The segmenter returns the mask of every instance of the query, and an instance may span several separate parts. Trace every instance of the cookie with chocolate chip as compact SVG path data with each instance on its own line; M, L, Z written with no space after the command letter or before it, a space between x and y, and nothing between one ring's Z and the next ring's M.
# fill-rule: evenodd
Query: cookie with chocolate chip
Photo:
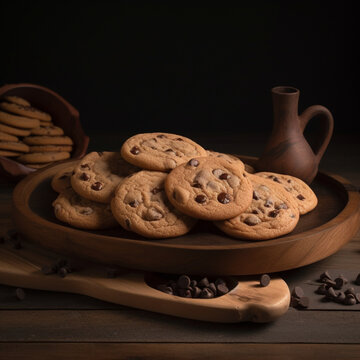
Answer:
M96 203L96 202L83 198L76 193L70 188L63 190L53 202L52 204L56 218L76 228L94 230L110 228L116 227L118 225L112 214L109 204Z
M292 196L280 185L270 180L251 174L247 174L250 180L253 188L251 204L243 213L231 219L215 222L215 225L224 232L232 237L257 241L270 239L290 233L294 229L298 222L299 218L298 206Z
M211 157L199 157L191 159L186 163L179 166L171 171L168 176L165 183L165 189L170 202L179 210L190 216L201 219L208 220L221 220L228 219L240 214L250 205L252 197L252 186L244 170L244 165L239 161L232 163L223 158Z
M71 178L74 168L74 163L63 168L54 175L51 181L51 186L53 190L59 193L65 190L66 189L71 188Z
M188 232L195 224L196 220L180 212L168 201L164 188L164 184L167 174L163 172L147 171L144 170L137 173L124 180L116 189L114 197L111 202L111 208L114 216L121 226L128 230L136 233L148 238L166 238L179 236Z
M250 165L242 162L240 158L238 156L230 154L222 153L217 152L212 150L206 150L208 156L211 157L217 157L224 158L230 162L232 163L238 161L240 161L245 167L245 171L249 173L254 173L255 171L255 169Z
M126 140L122 146L121 153L124 159L133 164L143 169L167 172L179 165L188 161L193 157L206 156L206 150L193 141L183 136L166 133L145 133L143 134L138 134Z
M313 191L305 182L298 178L288 175L280 174L269 172L259 172L254 175L263 177L282 185L286 191L290 193L293 197L298 205L300 215L304 215L314 209L317 205L318 201L317 197Z
M36 119L44 121L51 121L52 118L50 114L44 112L36 108L29 106L17 104L15 103L1 102L0 104L0 108L6 111L11 113L20 115L25 117L28 118ZM37 127L40 124L38 123Z
M120 183L128 176L139 170L139 169L125 161L122 157L119 152L91 152L81 159L77 166L74 168L74 172L71 178L71 184L73 188L78 194L87 199L103 203L109 203L116 187Z

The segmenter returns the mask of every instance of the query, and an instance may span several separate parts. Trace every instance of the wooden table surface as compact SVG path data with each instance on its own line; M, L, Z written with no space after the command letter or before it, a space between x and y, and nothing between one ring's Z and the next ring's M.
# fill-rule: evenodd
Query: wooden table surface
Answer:
M289 309L287 313L275 322L263 324L250 323L220 324L195 321L148 312L104 302L84 296L27 289L25 300L17 300L14 287L0 285L0 359L46 358L113 359L186 359L221 358L257 359L261 358L290 359L320 358L335 359L360 359L360 304L353 306L322 303L318 295L314 295L314 288L309 285L309 280L316 280L321 272L328 270L335 275L342 273L354 276L360 272L360 231L350 242L335 254L317 263L280 274L287 282L291 290L296 285L302 286L312 302L308 310ZM357 135L335 135L319 167L323 171L339 174L356 185L360 185L360 147ZM239 153L246 155L260 155L265 135L245 134L235 137L230 134L200 134L191 137L204 146L218 151ZM0 236L12 228L11 217L11 201L14 184L1 181L0 186ZM118 150L127 134L91 134L90 150Z

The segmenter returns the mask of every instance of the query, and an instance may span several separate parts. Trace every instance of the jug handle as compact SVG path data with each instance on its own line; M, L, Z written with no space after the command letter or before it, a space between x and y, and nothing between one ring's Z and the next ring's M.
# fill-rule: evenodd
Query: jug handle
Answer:
M322 132L322 138L319 142L319 147L317 152L315 153L316 159L319 162L325 151L328 145L331 138L333 132L334 122L333 117L330 111L326 107L319 105L314 105L309 107L305 110L303 112L299 117L301 130L304 132L306 126L311 119L317 116L326 120L323 127Z

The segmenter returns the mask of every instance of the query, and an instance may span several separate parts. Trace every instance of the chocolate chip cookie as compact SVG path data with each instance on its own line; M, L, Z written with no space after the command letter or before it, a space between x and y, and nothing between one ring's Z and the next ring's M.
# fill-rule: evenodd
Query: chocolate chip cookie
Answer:
M300 215L303 215L309 212L315 208L318 202L318 200L315 194L311 188L304 182L300 179L289 175L280 174L269 172L259 172L254 174L273 181L282 185L294 198L297 204L299 209Z
M5 96L4 99L8 102L24 106L31 106L30 102L25 99L22 98L17 96Z
M51 126L40 126L32 129L31 132L32 135L39 135L56 136L60 136L64 134L64 133L63 129L54 125L49 125Z
M6 125L1 123L1 120L0 122L0 131L1 131L8 134L18 136L26 136L30 135L31 130L27 129L22 129L11 126Z
M248 173L248 177L251 181L253 187L252 200L251 205L240 215L228 220L215 222L215 225L227 234L233 237L257 241L271 239L291 232L297 224L299 219L299 213L297 205L293 198L281 185L270 180Z
M16 114L24 116L24 117L36 119L44 121L51 121L51 115L48 114L40 110L30 106L26 106L14 103L13 103L4 102L0 103L0 108L6 111Z
M3 150L8 150L18 152L22 152L26 153L29 152L29 146L19 141L14 142L8 141L0 141L0 149Z
M164 189L164 182L167 176L164 172L141 171L124 180L116 189L114 197L111 202L111 206L113 214L117 221L126 229L134 232L148 238L164 238L180 236L188 232L195 224L196 220L185 215L174 208L167 198Z
M115 227L118 225L112 214L109 204L105 204L97 203L81 197L70 188L68 188L60 193L57 198L52 204L54 208L55 216L61 221L78 228L95 230Z
M235 155L223 153L221 153L211 150L207 150L207 155L210 157L218 157L223 158L227 160L231 163L238 161L240 161L245 167L245 171L249 173L254 173L255 171L254 167L253 167L250 165L242 162L240 158Z
M143 169L162 171L168 171L185 162L194 157L206 156L206 150L193 141L183 136L165 133L146 133L144 134L138 134L125 141L121 149L121 153L124 159L133 164Z
M7 112L0 111L0 122L3 124L23 129L32 129L41 125L38 119L29 118L6 113ZM2 104L1 102L0 105Z
M8 134L4 132L0 131L0 141L4 141L17 142L19 141L18 137L14 136L15 135Z
M87 199L103 203L109 203L116 187L127 176L139 170L139 169L125 161L121 156L119 152L91 152L82 159L74 169L74 173L71 179L71 183L74 190L80 195Z
M53 177L51 181L51 186L53 190L59 193L69 188L71 188L71 178L74 168L74 164L71 164L56 173Z
M18 161L24 163L41 163L46 163L56 161L65 160L71 157L69 152L42 152L44 153L38 152L40 153L30 153L22 155L17 158Z
M240 161L232 163L223 158L211 157L199 157L190 159L187 163L181 165L171 171L166 179L165 186L166 193L171 203L179 210L190 216L206 220L221 220L228 219L240 214L250 205L252 197L252 186L244 170L244 166Z
M73 142L71 138L67 136L30 136L23 139L24 142L29 145L73 145Z

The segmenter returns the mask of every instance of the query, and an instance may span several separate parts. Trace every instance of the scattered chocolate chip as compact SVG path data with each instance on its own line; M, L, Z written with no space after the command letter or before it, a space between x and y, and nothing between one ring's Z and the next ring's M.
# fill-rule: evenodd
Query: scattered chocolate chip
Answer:
M271 211L268 213L269 216L274 218L278 215L280 211L276 209Z
M163 191L163 189L158 187L156 187L152 189L151 192L151 193L155 195L156 194L162 191Z
M102 189L103 188L103 184L100 182L94 182L96 183L92 184L91 189L96 190L94 191L98 191Z
M318 293L316 294L325 295L327 292L328 287L327 286L324 282L323 284L319 286L317 290L314 292Z
M189 160L188 164L191 166L197 167L199 165L199 161L198 160L193 158L194 159Z
M360 304L360 293L356 293L355 298L358 304L359 302Z
M200 298L211 299L209 298L214 298L214 295L210 288L205 288L203 289L202 289L200 294Z
M271 278L270 277L268 274L263 274L260 279L260 285L263 287L265 287L269 285L270 283Z
M230 175L226 173L224 173L220 175L219 178L219 179L224 180L226 180L230 178Z
M26 295L24 290L22 288L18 288L15 290L15 294L17 298L17 299L21 301L25 299Z
M132 207L136 208L139 204L140 203L136 200L132 200L134 201L129 202L129 205Z
M206 197L205 195L199 194L201 195L197 195L195 198L195 201L201 204L205 203L207 198Z
M192 291L192 295L194 298L198 298L199 297L201 293L201 289L199 287L195 286Z
M299 303L299 298L295 297L292 296L290 302L290 306L294 308L297 308Z
M134 146L130 151L132 154L137 155L140 153L140 149L136 146Z
M189 277L186 275L182 275L178 278L177 285L178 287L182 289L187 289L190 285L191 281Z
M298 305L299 308L304 308L302 309L308 308L310 301L311 300L307 297L303 296L304 297L299 298Z
M337 295L333 287L329 287L327 290L326 294L325 294L327 298L331 299L335 299L337 296Z
M326 285L328 285L328 287L332 287L335 288L336 286L336 282L333 280L327 279L325 282Z
M230 195L224 192L223 192L219 194L217 198L218 201L223 204L228 204L230 201L231 200Z
M255 200L259 200L259 196L257 192L255 191L253 191L253 199Z
M80 167L84 169L85 168L89 169L90 171L90 167L87 163L85 164L81 164Z
M356 302L355 296L351 295L353 294L349 294L347 295L346 296L346 297L343 303L347 305L355 305L357 301Z
M335 282L334 288L338 290L342 289L342 288L345 284L344 278L339 277L334 280Z
M229 292L229 290L225 283L221 283L216 286L217 290L217 294L220 295L220 296L225 294Z
M292 291L291 295L295 297L300 298L304 296L304 292L302 288L298 286L295 286L293 290Z
M209 285L209 288L213 293L215 297L217 294L217 288L213 282L212 281Z
M88 174L84 173L82 173L80 177L80 179L84 181L88 181L90 178L90 176Z
M208 287L209 285L209 280L205 277L203 278L198 282L198 286L202 288L204 287Z
M194 287L197 286L197 281L195 280L191 280L190 285L190 287Z
M327 278L328 279L332 280L332 278L329 273L330 272L327 271L323 272L320 276L320 281L322 282L326 282Z
M360 272L357 276L356 281L355 279L355 284L358 285L360 285Z
M336 298L335 297L335 301L339 303L343 303L345 301L346 295L343 293L345 292L339 291Z
M344 293L346 294L344 295L351 295L355 296L356 295L355 290L353 287L348 288L347 291L346 289Z
M297 198L300 200L305 200L305 197L303 195L299 194L298 196L297 194Z

